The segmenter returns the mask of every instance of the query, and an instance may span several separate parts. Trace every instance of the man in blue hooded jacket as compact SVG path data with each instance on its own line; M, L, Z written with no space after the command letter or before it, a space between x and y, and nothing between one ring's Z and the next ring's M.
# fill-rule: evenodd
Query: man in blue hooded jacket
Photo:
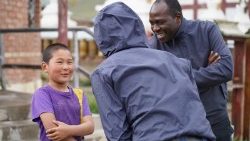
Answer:
M94 36L98 47L106 58L96 69L91 76L91 80L93 92L96 98L105 134L108 140L113 141L214 141L215 139L208 121L206 118L205 111L199 97L197 88L192 73L191 65L189 61L185 59L180 59L169 53L162 51L151 49L148 46L143 24L138 16L127 6L121 2L117 2L106 7L100 11L95 20L94 29Z
M206 21L198 21L186 20L182 15L182 10L178 0L156 0L151 8L149 15L149 19L151 24L151 28L154 33L152 41L152 48L169 52L180 58L185 58L191 61L195 80L198 87L199 93L205 109L206 110L207 118L210 122L217 141L230 141L233 131L228 117L227 108L227 87L226 82L232 79L233 69L231 53L228 47L227 47L219 30L214 23ZM210 52L218 53L219 58L215 56L215 60L210 56Z

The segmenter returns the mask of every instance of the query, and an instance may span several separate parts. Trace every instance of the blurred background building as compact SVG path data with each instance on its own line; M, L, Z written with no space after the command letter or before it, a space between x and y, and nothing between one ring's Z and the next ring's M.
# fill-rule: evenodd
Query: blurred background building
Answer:
M57 0L0 0L0 19L1 17L0 26L1 29L23 28L32 28L36 27L47 28L58 28L58 4ZM188 19L217 20L222 20L238 22L240 23L238 26L243 33L248 31L249 27L249 0L179 0L183 9L183 15ZM39 64L42 50L49 44L55 42L58 35L56 32L47 32L45 33L14 33L4 34L1 42L0 43L4 48L4 59L5 63L24 63ZM131 7L141 18L144 24L146 32L149 36L151 32L150 25L148 21L148 14L150 7L154 0L77 0L68 0L68 27L74 27L85 26L92 30L94 17L99 10L106 5L116 1L122 1ZM102 56L96 47L92 37L84 33L78 33L78 41L80 52L80 56L84 65L86 65L85 61L90 62L96 59L99 60ZM37 77L41 76L32 70L21 70L15 69L5 71L7 87L19 89L26 89L26 87L22 88L14 84L33 82ZM68 43L71 48L73 44L71 32L68 35ZM26 73L33 74L28 77L21 75ZM32 61L30 61L31 55L32 57Z

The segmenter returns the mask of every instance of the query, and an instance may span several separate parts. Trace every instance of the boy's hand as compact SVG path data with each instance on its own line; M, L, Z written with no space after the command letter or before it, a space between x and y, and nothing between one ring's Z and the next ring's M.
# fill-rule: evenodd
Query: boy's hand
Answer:
M62 122L58 121L53 121L53 123L57 125L57 127L49 129L46 131L47 137L51 140L56 141L60 141L64 139L65 139L70 136L68 130L68 129L70 126Z

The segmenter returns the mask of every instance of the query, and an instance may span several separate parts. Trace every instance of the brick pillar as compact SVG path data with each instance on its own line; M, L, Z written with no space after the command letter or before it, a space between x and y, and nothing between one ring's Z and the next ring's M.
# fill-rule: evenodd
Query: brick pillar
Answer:
M68 45L67 33L68 33L67 23L67 19L68 3L67 5L68 1L66 0L58 0L58 11L59 9L58 16L58 42L62 43L66 45Z
M40 64L41 60L40 61L41 55L41 44L40 33L7 33L3 35L3 42L2 46L4 47L4 53L5 63L12 64L10 63L19 64ZM0 20L1 18L0 27L2 29L24 28L28 28L28 8L29 0L0 0ZM21 84L31 83L36 81L36 80L40 79L40 70L22 69L4 69L4 76L7 83L7 88L10 87L16 89L12 86L15 86ZM40 11L40 5L39 0L36 0L36 6L35 15L35 19L37 24L36 27L39 27ZM25 88L21 86L16 90L24 91L20 89Z
M40 0L35 0L35 19L34 17L35 22L33 23L35 23L35 27L38 28L40 27L40 23L41 13L41 7Z

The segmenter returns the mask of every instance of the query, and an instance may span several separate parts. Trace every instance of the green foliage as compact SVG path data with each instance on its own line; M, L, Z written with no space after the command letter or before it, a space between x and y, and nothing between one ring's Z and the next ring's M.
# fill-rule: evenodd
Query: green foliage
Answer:
M81 77L80 80L80 88L83 88L84 93L85 93L88 99L89 106L92 113L94 113L98 114L99 112L97 105L96 100L92 92L91 87L91 83L89 79L87 78L85 78Z
M40 77L43 82L44 83L48 81L48 74L42 71L40 74Z
M80 78L80 83L79 81L80 85L81 86L91 86L91 83L89 79L84 78Z
M91 112L94 113L98 114L99 112L97 105L96 100L93 94L91 93L87 93L86 95L88 99L88 101L90 108Z
M83 88L83 90L86 95L88 99L89 106L92 113L99 114L99 112L95 97L94 97L91 87L91 82L89 78L85 77L80 77L80 81L79 82L80 88Z

